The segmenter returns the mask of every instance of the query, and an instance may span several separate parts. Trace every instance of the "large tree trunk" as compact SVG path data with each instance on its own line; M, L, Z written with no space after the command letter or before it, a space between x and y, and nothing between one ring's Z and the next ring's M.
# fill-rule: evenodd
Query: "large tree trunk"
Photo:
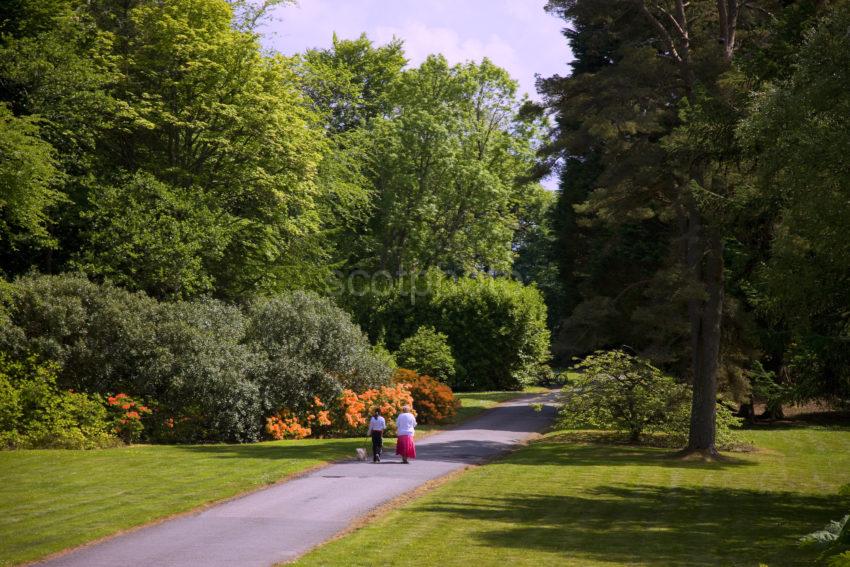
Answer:
M706 295L699 308L691 311L692 321L692 330L695 334L692 344L695 350L693 372L693 393L689 441L685 453L698 453L710 458L717 456L716 441L716 421L717 373L719 364L724 278L723 243L720 235L709 235L705 244L705 261L701 278Z

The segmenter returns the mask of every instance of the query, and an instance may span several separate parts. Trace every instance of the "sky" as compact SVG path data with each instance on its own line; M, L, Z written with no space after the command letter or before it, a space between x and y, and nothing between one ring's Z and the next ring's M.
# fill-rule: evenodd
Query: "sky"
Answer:
M298 0L297 5L286 5L275 9L270 20L261 30L265 47L290 55L315 47L330 47L334 31L341 38L354 39L364 32L375 42L382 45L395 37L403 39L406 55L415 66L432 53L442 53L452 64L470 60L479 61L485 56L508 71L519 84L521 92L539 100L535 90L535 73L545 77L555 74L567 75L571 52L561 32L565 22L543 11L545 0Z

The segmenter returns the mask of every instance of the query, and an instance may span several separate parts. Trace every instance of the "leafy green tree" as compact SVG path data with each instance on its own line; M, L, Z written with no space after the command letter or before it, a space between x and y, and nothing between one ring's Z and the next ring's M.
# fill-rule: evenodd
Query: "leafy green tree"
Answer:
M214 282L207 267L221 261L232 232L218 222L221 211L208 204L210 198L196 187L180 190L159 181L150 174L139 172L115 186L102 186L97 194L90 196L89 209L82 216L87 221L84 236L85 246L79 255L79 265L85 272L114 282L132 290L143 290L158 298L181 299L215 291Z
M653 428L661 428L681 405L687 405L689 394L687 386L664 374L645 359L638 358L621 351L599 351L581 361L575 368L578 372L578 378L564 388L561 412L561 425L571 428L586 427L627 431L631 443L639 442L644 431Z
M55 148L59 168L64 175L61 190L72 203L58 212L54 233L59 243L57 254L35 256L35 264L50 272L75 263L94 273L158 295L186 295L212 289L222 297L314 285L326 278L327 242L321 239L319 165L328 148L320 121L304 96L291 59L262 53L257 34L239 20L262 5L255 2L236 2L237 16L226 0L182 0L164 3L147 0L127 3L107 0L82 4L72 0L53 2L55 13L41 10L37 2L21 0L12 8L14 34L4 36L0 50L0 95L18 115L40 115L45 121L40 135ZM90 222L105 212L106 204L119 186L137 174L155 176L189 210L210 212L205 221L216 244L184 273L189 280L175 283L175 275L158 269L139 281L139 272L117 274L115 259L106 257L102 251L122 245ZM210 240L198 233L198 215L183 218L173 214L172 232L180 233L180 242ZM137 245L162 228L131 221L121 235ZM187 250L181 248L166 264L179 263ZM25 272L30 265L13 265L14 272ZM128 236L127 229L133 227L143 232ZM157 273L165 280L153 281Z
M324 116L326 126L332 134L336 134L363 127L372 119L389 114L392 109L391 90L399 78L406 63L401 40L394 40L385 45L375 47L365 34L354 40L339 39L334 33L332 48L307 50L300 58L299 73L303 78L303 88L317 111Z
M55 153L52 146L40 138L37 120L33 117L16 118L6 106L0 103L0 241L13 241L3 243L14 248L15 242L22 238L48 239L47 224L49 220L48 209L60 200L62 196L53 188L59 174L55 167Z
M741 151L733 133L746 105L747 83L736 64L738 54L758 47L758 38L770 19L768 2L621 1L603 5L565 0L550 1L549 9L581 24L575 26L579 54L586 56L582 72L557 84L559 138L554 150L562 155L595 160L599 167L584 201L574 207L585 219L614 232L650 220L664 237L659 261L644 272L648 275L623 288L613 301L630 289L647 284L645 295L665 301L670 308L660 311L670 332L662 344L683 343L694 388L688 451L715 455L716 400L726 333L723 323L735 309L726 294L726 246L748 203L747 180L739 166ZM646 323L658 318L656 314L643 308L637 312Z
M344 40L334 36L332 48L326 49L310 49L298 58L296 71L302 82L302 88L315 112L319 114L328 137L329 148L319 166L318 177L321 193L318 203L321 212L322 236L332 249L327 262L339 267L354 263L359 255L358 236L373 210L373 188L367 175L368 156L375 143L368 125L373 120L392 111L391 90L399 79L406 61L400 40L376 47L364 34L355 40Z
M850 348L850 320L845 309L850 302L847 283L850 279L850 248L844 231L850 214L850 173L846 157L850 151L850 45L847 31L850 21L847 2L838 2L808 37L798 56L791 75L766 87L756 98L751 114L740 130L757 163L760 186L778 212L774 222L770 254L754 278L758 305L774 324L784 324L794 336L788 358L798 400L824 396L839 400L850 400Z
M393 274L438 266L444 269L470 272L484 268L509 271L513 258L511 243L519 205L527 198L533 184L525 180L533 168L535 125L519 118L515 84L505 72L486 59L480 63L450 66L442 56L431 56L418 68L405 72L393 91L393 115L373 121L371 132L375 139L368 158L367 172L375 192L374 211L364 232L360 265L387 270Z

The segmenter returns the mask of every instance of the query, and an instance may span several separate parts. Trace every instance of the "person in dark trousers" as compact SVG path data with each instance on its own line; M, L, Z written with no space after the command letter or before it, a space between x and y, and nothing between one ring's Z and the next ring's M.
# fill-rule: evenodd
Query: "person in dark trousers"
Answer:
M382 451L384 430L386 429L386 423L385 418L381 416L381 412L379 408L375 408L369 424L368 434L371 435L373 456L373 462L380 462L380 459Z

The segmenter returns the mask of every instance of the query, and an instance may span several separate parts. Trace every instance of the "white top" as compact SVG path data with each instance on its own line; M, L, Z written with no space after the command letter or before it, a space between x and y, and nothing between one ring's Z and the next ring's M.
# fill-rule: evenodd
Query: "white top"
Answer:
M414 429L417 424L415 417L410 413L400 413L396 419L397 429L397 435L414 435Z
M381 416L375 417L374 416L370 418L368 433L369 434L374 431L382 431L386 429L386 423L385 418Z

